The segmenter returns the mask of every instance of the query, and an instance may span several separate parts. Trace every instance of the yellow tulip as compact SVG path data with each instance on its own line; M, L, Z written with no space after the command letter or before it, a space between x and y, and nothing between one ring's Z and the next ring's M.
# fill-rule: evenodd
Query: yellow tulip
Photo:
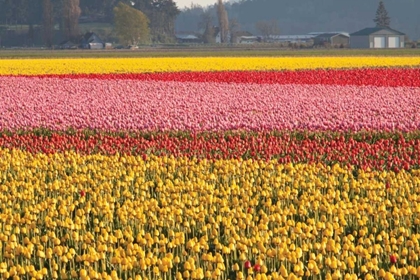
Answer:
M110 58L90 59L37 59L11 60L3 59L0 64L0 74L23 75L31 75L47 73L52 74L89 73L136 73L151 72L196 71L256 70L305 69L328 68L349 68L372 67L407 66L418 66L420 63L419 57L250 57L246 58L228 57L220 57L184 58L122 58L114 59Z

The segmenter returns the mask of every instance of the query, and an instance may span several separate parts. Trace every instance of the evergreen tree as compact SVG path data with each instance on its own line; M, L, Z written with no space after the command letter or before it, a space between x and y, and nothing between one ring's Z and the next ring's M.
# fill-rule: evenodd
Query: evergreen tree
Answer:
M376 12L376 16L374 20L373 20L376 24L376 26L381 27L389 27L390 25L390 18L388 15L388 13L382 0L379 3L379 4L378 8Z

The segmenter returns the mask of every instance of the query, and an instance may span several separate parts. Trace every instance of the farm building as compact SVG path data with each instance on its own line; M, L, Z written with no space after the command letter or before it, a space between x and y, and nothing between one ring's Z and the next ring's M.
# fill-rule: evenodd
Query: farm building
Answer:
M176 34L175 36L178 43L202 43L202 40L197 36L193 34Z
M350 34L350 47L353 48L404 48L405 38L405 34L403 33L387 27L374 27L370 28L366 28Z
M256 43L261 41L259 37L255 36L240 36L236 38L236 43L245 44L251 44Z
M104 49L105 46L104 41L101 40L95 33L91 32L87 32L82 38L80 42L81 47L85 49Z
M221 43L222 37L221 39L221 34L219 26L214 28L215 32L215 42L217 43ZM229 30L226 37L228 43L231 39L231 35Z
M232 35L231 39L232 43L241 44L249 44L256 43L259 41L259 37L257 36L255 36L251 33L247 31L235 31L237 32L233 32Z
M308 33L308 35L319 36L317 35L326 34L343 34L349 36L351 35L347 32L341 31L334 31L322 32L316 31L318 32L312 32Z
M61 49L76 49L78 48L78 44L70 40L66 40L62 42L61 42L58 47Z
M267 42L272 43L307 43L312 42L313 38L317 36L313 35L307 34L309 35L269 35L266 39Z
M350 42L350 38L349 34L343 33L323 33L314 37L314 45L319 46L325 46L327 45L333 47L348 47Z

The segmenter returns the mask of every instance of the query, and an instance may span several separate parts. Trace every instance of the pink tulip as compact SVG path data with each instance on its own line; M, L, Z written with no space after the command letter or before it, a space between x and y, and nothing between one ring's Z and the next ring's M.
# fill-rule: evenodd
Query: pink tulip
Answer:
M53 78L9 77L2 76L0 80L0 90L2 97L0 104L0 129L20 129L44 127L57 130L64 130L70 128L80 129L123 130L163 131L174 130L203 131L244 130L264 131L271 130L331 130L342 131L379 130L389 131L393 130L412 131L420 128L420 87L388 87L341 85L260 84L240 83L233 84L210 82L174 82L134 80L109 80Z

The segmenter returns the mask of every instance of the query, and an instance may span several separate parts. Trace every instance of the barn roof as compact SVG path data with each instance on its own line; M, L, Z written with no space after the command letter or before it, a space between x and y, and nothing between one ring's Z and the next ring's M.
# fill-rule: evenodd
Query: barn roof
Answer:
M82 38L82 43L105 43L93 32L87 32Z
M268 36L270 39L285 40L299 40L310 39L316 37L315 35L270 35Z
M198 39L199 38L195 35L191 34L185 34L187 35L182 34L178 34L176 35L175 35L177 39L190 40Z
M331 31L329 32L311 32L307 34L309 35L313 35L317 36L323 34L342 34L346 36L350 36L351 35L347 32L341 31Z
M370 28L365 28L356 32L350 34L350 36L367 36L380 31L385 30L391 32L396 35L405 35L405 34L396 30L392 29L388 27L368 27Z
M320 39L322 38L329 39L338 35L341 35L347 37L351 37L347 34L343 33L322 33L324 34L320 34L314 38L318 38Z

